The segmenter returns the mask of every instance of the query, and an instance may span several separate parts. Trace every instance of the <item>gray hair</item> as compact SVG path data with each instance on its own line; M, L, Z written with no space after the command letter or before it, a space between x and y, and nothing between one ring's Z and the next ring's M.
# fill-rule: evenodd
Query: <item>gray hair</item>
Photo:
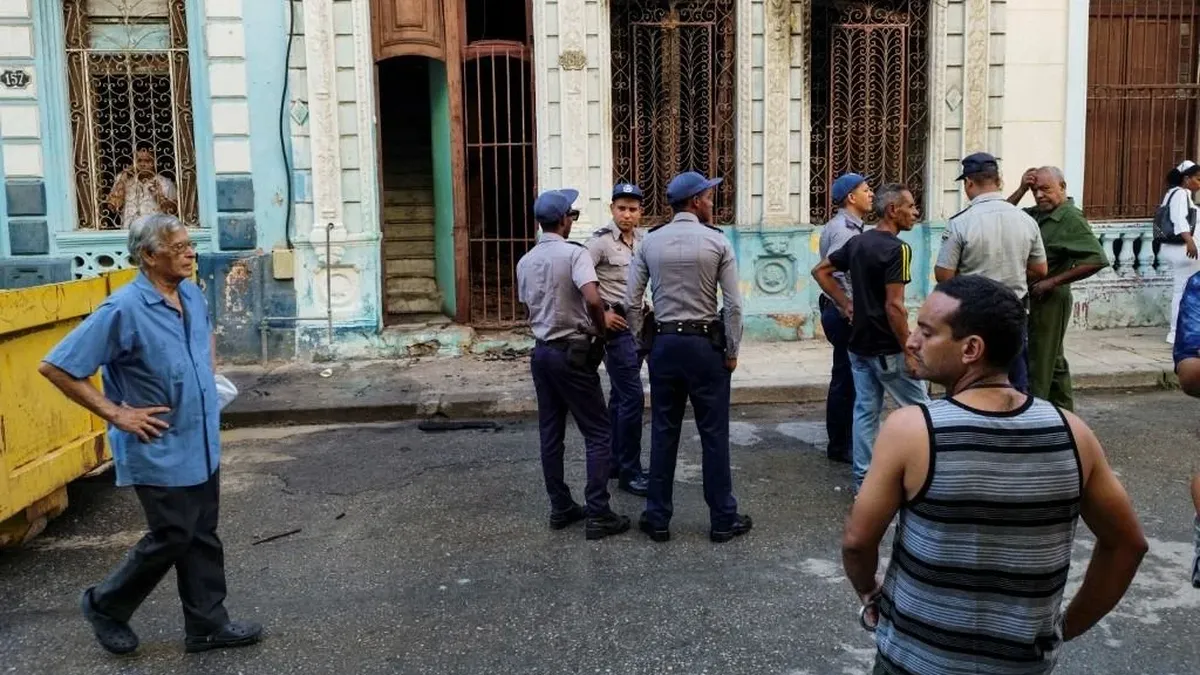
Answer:
M128 251L133 261L139 267L144 266L144 259L146 255L152 255L160 250L169 236L181 230L186 230L185 226L174 216L166 214L154 214L140 217L129 227L128 246Z
M886 218L887 214L888 208L894 205L898 205L902 197L903 193L911 191L906 185L898 183L891 183L883 186L875 193L874 204L875 215L880 219Z
M1037 169L1038 173L1047 173L1053 177L1060 185L1064 186L1066 185L1065 174L1059 167L1053 166L1044 166Z

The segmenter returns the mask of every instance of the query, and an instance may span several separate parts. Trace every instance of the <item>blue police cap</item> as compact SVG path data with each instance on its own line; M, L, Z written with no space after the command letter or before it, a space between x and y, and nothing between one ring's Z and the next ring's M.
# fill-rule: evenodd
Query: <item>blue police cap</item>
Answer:
M572 209L573 205L579 194L578 190L568 189L550 190L542 193L536 200L534 206L534 216L539 223L554 224L562 220Z
M999 166L996 157L991 154L984 152L980 152L969 155L961 161L962 171L960 176L955 180L960 181L971 175L985 171L999 171Z
M640 201L644 199L643 193L637 185L629 183L620 183L614 186L612 197L613 200L624 197L634 198Z
M832 199L835 204L840 204L855 190L862 184L866 182L866 178L858 173L847 173L837 178L832 185L831 194Z
M684 201L718 185L722 182L722 178L709 179L697 172L692 171L678 175L671 180L667 187L667 197L668 203L673 204Z

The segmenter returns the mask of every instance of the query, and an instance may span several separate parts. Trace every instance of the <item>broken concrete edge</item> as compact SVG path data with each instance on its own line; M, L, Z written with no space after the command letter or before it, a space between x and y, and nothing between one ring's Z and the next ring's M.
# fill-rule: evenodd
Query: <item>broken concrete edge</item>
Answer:
M435 417L454 419L487 418L526 418L537 412L537 401L533 391L492 390L475 392L425 393L408 400L378 405L331 406L319 408L236 410L222 414L222 429L250 427L395 422L419 420ZM1084 374L1074 377L1075 391L1141 391L1179 388L1174 372L1163 370L1140 370L1109 374ZM796 385L736 385L731 392L731 405L810 404L824 402L828 385L807 383Z

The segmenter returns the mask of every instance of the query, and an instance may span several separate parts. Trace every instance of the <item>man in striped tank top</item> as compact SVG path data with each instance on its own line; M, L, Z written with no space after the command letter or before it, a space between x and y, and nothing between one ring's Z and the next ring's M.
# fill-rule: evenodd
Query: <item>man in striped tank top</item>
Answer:
M928 675L1033 675L1052 671L1061 644L1089 630L1119 602L1132 579L1148 546L1127 494L1109 466L1098 439L1078 417L1014 390L1008 378L1009 367L1022 349L1025 310L1013 292L996 282L979 276L961 276L940 284L924 303L907 346L914 358L918 377L944 385L948 398L899 410L887 419L874 449L873 461L846 528L842 551L847 575L864 603L864 624L875 625L878 654L874 673ZM1065 610L1061 609L1077 521L1081 515L1097 540L1082 588ZM876 580L880 542L895 514L899 513L890 564L882 584Z

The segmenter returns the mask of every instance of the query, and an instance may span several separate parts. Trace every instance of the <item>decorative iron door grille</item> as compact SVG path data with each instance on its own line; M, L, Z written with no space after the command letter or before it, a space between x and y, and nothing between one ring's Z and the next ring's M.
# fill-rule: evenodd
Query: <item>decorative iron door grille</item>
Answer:
M196 174L185 11L186 0L64 0L67 62L79 222L79 229L123 229L130 217L152 211L175 213L188 227L198 227ZM130 204L140 198L141 206Z
M1197 148L1197 110L1200 105L1200 76L1196 70L1200 40L1200 3L1196 0L1094 0L1090 3L1085 182L1086 189L1085 214L1098 219L1151 219L1166 190L1164 178L1170 169L1184 159L1194 159Z
M665 197L667 183L677 173L692 170L726 179L716 191L714 217L718 224L734 223L735 153L735 2L731 0L614 0L611 11L614 160L614 179L634 181L643 189L645 224L654 226L671 218L671 209Z
M463 81L469 236L470 314L473 326L511 326L525 320L525 312L517 297L515 277L516 262L537 242L532 210L535 191L535 135L532 97L531 48L527 44L501 40L486 40L469 44L463 52L464 76Z
M904 183L911 189L918 204L923 204L926 176L928 128L928 0L898 0L864 1L819 0L813 5L811 69L812 79L811 197L810 216L814 222L825 222L835 210L828 188L836 177L850 171L866 174L873 184Z

